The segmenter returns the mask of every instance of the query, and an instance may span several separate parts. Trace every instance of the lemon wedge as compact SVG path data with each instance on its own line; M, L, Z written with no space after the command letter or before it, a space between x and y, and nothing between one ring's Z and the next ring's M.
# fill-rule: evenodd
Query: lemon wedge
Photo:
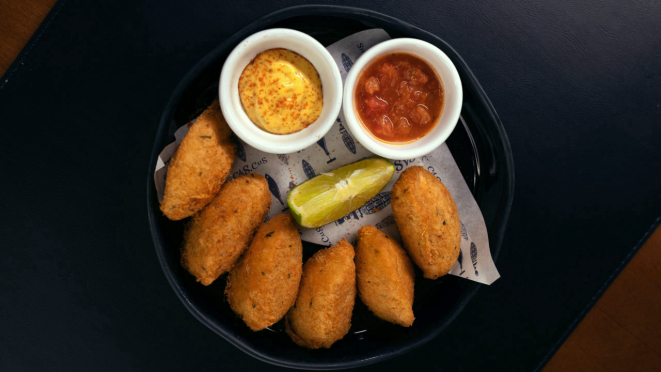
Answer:
M287 200L288 205L293 216L300 225L307 228L316 228L339 219L358 209L377 194L391 179L395 171L394 166L390 161L382 158L368 158L339 168L333 171L321 174L293 188L289 193Z

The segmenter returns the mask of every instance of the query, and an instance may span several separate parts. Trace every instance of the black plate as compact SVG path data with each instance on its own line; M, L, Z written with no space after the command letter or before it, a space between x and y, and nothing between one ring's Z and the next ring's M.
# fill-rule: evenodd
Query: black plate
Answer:
M204 110L217 94L217 85L223 62L232 49L243 39L263 29L279 27L294 29L307 33L327 46L356 32L372 28L384 28L392 38L411 37L430 42L445 52L456 66L463 84L464 98L460 121L447 143L463 175L483 213L489 235L492 256L496 261L513 199L514 171L510 145L499 118L478 82L460 56L440 38L397 19L368 10L333 6L300 6L284 9L261 18L224 41L193 67L174 91L161 118L151 157L147 187L149 220L157 255L166 276L179 298L197 319L243 351L263 361L287 367L311 369L339 369L369 364L401 354L421 345L440 333L461 311L479 288L480 284L450 276L433 281L422 278L417 270L414 305L415 321L412 327L405 328L381 321L372 315L357 297L350 333L327 350L309 350L295 345L283 331L282 322L260 332L253 332L231 311L224 297L225 277L221 277L208 287L203 286L181 267L179 250L182 243L183 222L171 222L160 212L153 179L153 171L159 154L163 147L174 140L174 131ZM304 260L317 250L320 246L304 243Z

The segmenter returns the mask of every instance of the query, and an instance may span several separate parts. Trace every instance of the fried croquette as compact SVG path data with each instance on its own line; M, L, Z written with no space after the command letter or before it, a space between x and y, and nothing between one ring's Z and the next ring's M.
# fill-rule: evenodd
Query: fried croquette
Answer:
M254 232L264 220L270 208L271 198L266 179L262 176L257 174L251 174L238 177L224 184L216 197L201 211L194 216L188 225L184 235L184 242L181 261L183 266L204 285L209 285L222 274L230 270L249 244Z
M354 248L344 239L334 246L318 251L304 265L300 288L295 304L286 315L286 331L296 344L313 349L328 348L335 342L343 338L349 332L356 293L354 254Z
M413 265L406 252L396 241L386 234L373 226L362 226L358 232L358 240L355 257L358 293L363 302L378 318L406 327L411 326L414 320L412 307L414 296L414 272Z
M298 293L302 271L302 244L298 229L291 215L287 213L278 215L261 225L257 231L249 247L229 273L225 291L230 306L235 313L241 317L248 327L256 332L272 325L280 320L294 303Z
M423 272L425 278L434 279L447 274L456 262L460 253L461 231L459 215L455 202L447 189L440 180L420 166L414 166L405 170L392 188L392 207L396 224L399 230L404 246L413 260Z
M203 209L217 194L231 169L235 155L235 147L229 139L232 133L225 120L220 109L218 99L197 118L190 128L171 160L167 173L164 197L160 207L165 216L172 220L180 220L190 216Z

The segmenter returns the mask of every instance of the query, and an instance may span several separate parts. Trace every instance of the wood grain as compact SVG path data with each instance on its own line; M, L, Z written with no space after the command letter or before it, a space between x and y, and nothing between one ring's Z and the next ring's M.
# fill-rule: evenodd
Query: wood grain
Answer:
M543 372L568 371L661 371L661 227L650 238L618 277L545 367ZM4 74L53 6L57 0L0 0L0 71L0 75Z
M661 226L652 235L606 291L546 366L543 372L578 371L661 371Z
M0 0L0 77L4 74L37 29L50 10L55 4L57 0Z

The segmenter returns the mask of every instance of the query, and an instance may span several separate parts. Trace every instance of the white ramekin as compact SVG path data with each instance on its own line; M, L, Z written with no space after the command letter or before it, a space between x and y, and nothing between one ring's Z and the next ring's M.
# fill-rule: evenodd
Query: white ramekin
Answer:
M432 44L417 39L399 38L380 43L366 51L355 63L348 74L344 84L343 113L350 131L361 144L370 151L385 158L394 159L410 159L422 156L431 152L439 146L450 136L458 121L462 105L463 97L462 85L456 68L447 55ZM377 57L387 54L401 52L413 54L425 60L435 69L442 81L445 101L443 111L433 130L425 136L413 142L405 144L396 144L385 142L374 137L362 123L355 110L354 99L354 93L355 85L364 68Z
M251 146L269 153L283 154L296 152L312 145L326 134L337 118L342 104L342 83L339 70L329 52L315 39L304 33L288 29L269 29L252 35L238 44L225 61L221 72L219 86L219 98L222 112L230 127L237 136ZM284 48L297 53L306 58L316 69L319 74L322 85L323 99L323 109L318 119L304 130L295 133L283 135L271 134L261 129L249 119L242 106L238 89L238 81L243 70L260 52L276 48Z

